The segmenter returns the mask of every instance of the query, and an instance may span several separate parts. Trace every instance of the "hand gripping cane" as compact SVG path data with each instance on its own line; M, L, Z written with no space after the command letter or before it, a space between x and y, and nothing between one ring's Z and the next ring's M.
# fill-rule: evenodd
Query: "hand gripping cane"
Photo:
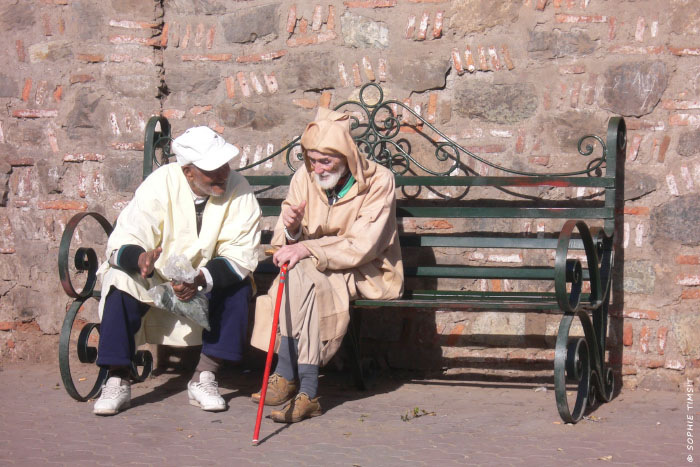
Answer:
M252 441L253 445L257 445L259 438L259 434L269 376L271 368L271 364L275 346L281 303L288 265L288 262L281 266L279 283L275 306L269 347L268 350L262 386L253 439Z

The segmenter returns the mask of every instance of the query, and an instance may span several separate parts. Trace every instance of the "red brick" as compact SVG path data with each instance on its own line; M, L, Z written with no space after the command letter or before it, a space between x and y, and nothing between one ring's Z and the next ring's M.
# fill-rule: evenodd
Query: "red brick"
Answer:
M440 38L442 35L443 22L444 16L444 12L442 11L438 11L435 16L432 35L434 39Z
M647 368L653 369L663 367L665 363L665 359L659 358L649 357L651 358L644 358L638 363Z
M453 66L456 72L460 75L464 73L464 70L462 66L461 56L459 52L455 47L453 50L452 48L452 58Z
M623 345L626 346L632 346L633 344L633 339L634 333L633 328L631 323L625 323L623 329Z
M95 80L94 76L87 74L79 74L77 75L71 75L70 78L70 82L71 84L82 83L90 82L95 81Z
M512 70L515 68L510 56L509 50L506 45L502 45L501 48L501 53L506 65L507 70Z
M43 14L42 16L42 20L44 32L45 37L46 36L52 36L52 34L50 22L49 18L47 14Z
M550 157L548 156L530 156L528 160L530 164L533 164L543 166L548 166L550 161Z
M211 26L207 33L206 40L206 48L210 50L213 46L214 41L215 37L215 26Z
M681 298L684 299L699 299L700 297L700 288L693 288L689 289L686 289L681 292Z
M387 78L387 64L385 59L383 58L379 58L378 61L378 77L380 82L386 82Z
M671 114L669 117L669 124L673 126L685 126L694 125L692 126L700 125L700 116L696 115L684 114Z
M89 63L96 63L103 62L105 58L104 55L100 54L78 54L77 56L77 60Z
M287 40L287 45L291 47L296 47L300 46L318 44L318 35L307 35L309 36L298 37L294 37Z
M15 348L15 344L14 340L10 339L8 339L6 343L6 345L9 349L13 349Z
M32 84L32 82L31 78L26 78L22 93L21 98L24 102L28 102L30 96Z
M185 115L185 111L177 109L165 109L161 112L163 116L169 119L182 119Z
M76 153L74 154L65 154L63 158L63 162L74 162L95 161L100 162L104 160L105 156L101 154L95 153Z
M166 47L168 43L169 31L170 27L170 23L166 22L163 25L163 27L161 35L160 46L162 47Z
M658 321L661 318L659 312L652 310L628 309L623 309L623 316L627 318L635 319L656 320Z
M182 39L180 43L180 47L185 48L188 46L191 35L191 24L187 24L186 27L185 34Z
M44 210L65 210L86 211L88 206L86 202L82 201L68 200L52 200L50 201L40 201L38 204L38 208Z
M669 52L677 56L700 56L700 47L684 47L686 48L668 46Z
M228 53L224 53L220 54L187 54L182 56L182 61L214 61L219 62L228 61L232 59L232 54Z
M663 53L666 49L662 46L647 46L625 45L611 45L608 50L609 53L613 53L631 55L639 54L646 55L657 55Z
M380 8L393 7L397 4L396 0L364 0L360 1L343 1L344 5L348 8Z
M631 215L642 215L646 216L650 214L650 210L648 207L638 206L627 206L623 209L624 214Z
M522 128L518 128L518 135L516 140L515 151L516 153L521 154L524 152L526 135L526 131Z
M319 31L321 27L322 23L322 6L318 4L314 6L314 8L312 16L312 23L311 27L312 31Z
M639 335L639 347L642 353L649 353L649 344L651 336L651 331L648 326L644 325L641 329Z
M555 21L558 23L603 23L608 22L608 17L599 15L592 16L582 15L560 14L555 14Z
M12 117L23 118L50 118L57 117L58 113L58 110L40 109L19 109L12 112Z
M195 34L195 38L194 42L196 47L200 47L204 41L205 35L205 27L203 23L199 23L197 26L197 29Z
M371 62L367 56L363 56L362 61L365 74L368 80L374 82L376 79L372 66Z
M472 73L476 71L476 68L473 54L470 47L468 45L465 49L465 68L468 72Z
M21 40L17 40L16 43L16 50L19 63L20 62L25 62L26 58L26 54L24 50L23 41Z
M329 5L329 10L328 15L326 21L326 26L327 30L331 31L334 30L335 22L335 8L333 5Z
M235 97L235 82L234 77L230 76L228 76L225 80L226 89L227 95L228 98L232 98Z
M677 264L688 265L700 265L700 255L680 255L676 257L675 261Z
M700 101L674 100L662 100L661 103L663 108L671 110L679 110L700 109Z
M286 30L289 33L293 33L294 30L296 25L296 5L292 5L289 10L288 15L287 21Z
M113 27L118 27L128 29L154 29L159 28L161 24L156 22L144 22L124 20L120 21L114 20L110 20L109 25Z
M263 79L267 87L269 92L272 94L276 93L278 89L278 84L275 76L274 73L266 74L268 73L263 73Z
M117 45L124 44L147 45L151 45L152 39L149 38L130 35L114 35L109 37L109 43Z
M626 365L622 367L622 375L625 376L636 375L638 371L637 370L636 366L628 365Z
M261 54L256 54L236 57L236 63L255 63L260 62L271 61L282 57L287 54L287 50L278 50L278 51Z
M194 116L210 111L212 109L212 105L205 105L203 106L193 106L193 107L189 109L190 114Z
M564 74L581 74L586 72L586 68L585 65L565 65L567 66L563 66L559 67L559 73Z
M667 341L668 329L666 326L660 326L657 331L658 346L660 355L664 355L665 350Z
M426 39L427 33L427 29L430 17L429 13L426 10L422 15L418 30L418 34L417 35L416 40L422 41Z
M494 71L498 71L501 69L501 65L500 60L497 54L495 47L491 46L488 49L488 53L491 60L492 67Z
M438 97L436 92L432 92L429 98L428 107L426 116L426 120L430 123L435 123L436 119L437 105Z
M299 33L303 35L307 33L308 29L308 20L307 20L304 18L302 18L299 22Z
M689 360L687 363L690 368L700 368L700 359L691 359L693 360Z
M16 323L14 322L10 322L4 321L6 322L0 322L0 331L8 331L12 330L16 328Z
M357 86L361 86L362 84L362 80L360 72L359 65L356 63L354 63L352 68L354 85Z
M293 104L294 104L303 108L309 109L313 109L317 106L317 102L313 100L304 98L298 98L292 100Z
M143 151L144 147L143 142L111 142L111 147L116 150Z
M535 7L538 10L543 11L545 8L548 2L548 0L537 0L537 3Z
M663 140L661 142L661 146L659 146L659 155L657 159L658 162L664 162L666 159L666 152L668 149L668 147L671 143L671 137L667 135L665 135Z
M404 37L407 39L411 39L413 36L415 29L415 19L416 21L415 15L410 15L407 22L406 28L404 33Z
M239 85L244 96L245 97L250 97L251 95L250 87L248 85L247 81L243 72L238 72L236 75Z
M319 101L319 106L325 108L329 108L330 106L332 95L330 92L327 91L322 93L320 98Z
M487 57L486 56L486 51L484 47L480 46L478 48L478 56L480 69L483 71L487 71L489 70Z

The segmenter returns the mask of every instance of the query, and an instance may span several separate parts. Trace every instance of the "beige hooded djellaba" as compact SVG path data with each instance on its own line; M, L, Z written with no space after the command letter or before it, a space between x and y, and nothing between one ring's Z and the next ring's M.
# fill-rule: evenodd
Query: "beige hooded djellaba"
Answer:
M293 276L313 281L320 338L320 365L327 364L340 346L349 322L349 302L359 297L370 299L393 299L401 296L403 289L403 268L397 230L394 175L391 171L361 156L349 132L350 119L347 115L321 108L314 121L307 126L301 138L305 167L298 170L292 178L287 196L281 207L297 206L306 201L301 237L298 241L306 246L312 256L295 264L301 274L289 275L286 286L289 294L295 294ZM331 206L324 190L316 184L307 154L308 150L343 154L356 181L347 193ZM258 297L252 345L266 351L269 344L273 310L278 287L277 279L266 295ZM285 244L284 223L279 216L271 243L277 247ZM283 303L280 319L282 323L287 304Z

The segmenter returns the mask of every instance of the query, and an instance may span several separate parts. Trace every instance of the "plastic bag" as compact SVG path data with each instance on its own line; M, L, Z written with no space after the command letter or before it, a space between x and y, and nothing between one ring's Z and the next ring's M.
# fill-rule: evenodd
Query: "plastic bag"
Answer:
M154 301L155 306L183 317L190 319L207 330L211 330L208 317L208 300L205 294L198 291L190 301L181 301L176 296L171 283L161 284L149 289L148 293ZM163 270L165 276L171 278L173 283L178 283L185 282L192 283L198 274L184 255L177 255L169 257Z

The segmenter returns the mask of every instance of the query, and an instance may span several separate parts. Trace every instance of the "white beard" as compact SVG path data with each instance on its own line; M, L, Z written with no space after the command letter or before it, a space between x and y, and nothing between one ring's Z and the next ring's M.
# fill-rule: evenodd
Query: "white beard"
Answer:
M340 179L344 174L346 170L346 166L344 165L339 167L337 171L327 173L322 177L315 173L314 172L314 177L316 182L322 189L327 190L334 189Z

